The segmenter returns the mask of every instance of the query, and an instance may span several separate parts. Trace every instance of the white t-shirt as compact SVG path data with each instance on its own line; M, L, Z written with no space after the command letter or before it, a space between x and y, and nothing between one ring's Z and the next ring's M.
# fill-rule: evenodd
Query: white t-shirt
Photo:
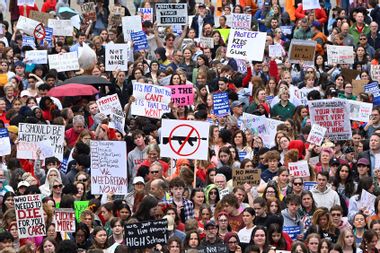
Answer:
M248 229L245 227L240 230L239 229L238 236L241 243L249 243L251 239L251 235L253 230L255 226L251 227L253 228Z

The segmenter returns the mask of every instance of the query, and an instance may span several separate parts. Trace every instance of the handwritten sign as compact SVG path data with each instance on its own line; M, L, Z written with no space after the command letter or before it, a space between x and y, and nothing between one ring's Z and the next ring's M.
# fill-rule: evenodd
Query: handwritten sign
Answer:
M308 101L310 116L312 124L317 124L326 128L327 128L326 135L331 140L349 140L352 136L350 120L350 108L348 100L338 99L322 99L324 100Z
M142 20L145 21L149 21L153 22L153 8L138 8L138 12L142 15Z
M229 100L227 92L222 92L218 93L214 93L213 96L213 114L219 117L223 117L230 114L230 109Z
M128 44L112 44L108 43L105 47L105 67L106 71L116 71L114 70L127 71L128 69L128 63L127 65L128 57L128 53L129 49Z
M261 171L257 169L233 169L232 172L232 176L234 188L236 186L241 186L247 183L254 186L260 184L261 176Z
M302 160L300 161L291 163L290 162L288 166L289 170L289 174L295 177L306 177L310 176L310 172L308 164L306 160Z
M317 9L321 8L319 0L302 0L302 9L305 10L310 10Z
M72 233L76 231L75 214L73 209L71 208L60 208L55 210L54 215L56 223L55 224L56 232L67 232Z
M9 155L11 152L11 147L9 135L8 130L5 128L1 128L0 131L0 156Z
M73 36L73 26L71 22L71 20L63 20L49 19L48 22L48 27L49 27L53 29L53 35L58 36Z
M157 244L166 245L168 240L168 228L167 230L168 222L166 218L162 220L146 221L139 223L126 224L124 229L125 233L125 243L127 247L132 249L149 248L153 247Z
M373 104L376 105L380 105L380 91L378 82L371 82L373 83L366 84L364 87L364 92L367 93L372 94L374 98L373 100Z
M86 210L88 208L89 202L88 200L84 201L74 201L75 219L76 217L77 222L80 222L80 216L84 210Z
M51 69L56 69L58 73L59 72L70 71L79 69L79 64L78 59L77 52L67 52L69 53L58 54L48 55L49 67Z
M327 53L328 63L329 65L338 64L353 64L354 62L354 54L353 47L351 46L341 46L331 45L327 45Z
M369 119L372 112L373 104L371 103L367 103L354 100L348 100L348 101L350 105L350 119L352 120L364 122L369 122Z
M65 127L60 125L47 125L39 124L19 123L19 130L18 137L20 142L27 143L35 144L42 141L47 140L50 142L51 149L52 147L54 151L54 156L58 158L61 162L63 160L64 144L64 139ZM35 149L22 149L22 145L17 145L17 158L26 159L36 159Z
M192 105L194 102L193 85L170 85L172 86L168 86L172 91L171 99L173 103L174 103L180 106Z
M232 28L235 29L251 30L251 25L252 15L248 14L233 13L232 16Z
M134 51L138 51L148 49L149 47L147 37L145 33L146 32L140 31L138 32L132 32L131 34L131 38L133 42L134 50Z
M54 19L54 15L50 13L46 13L37 11L31 10L29 15L30 19L36 20L37 21L47 26L49 18L50 19Z
M131 40L131 35L130 37L131 32L135 32L142 31L142 23L141 16L137 15L133 16L126 16L122 17L122 29L124 37L124 41L126 42Z
M93 2L88 2L80 5L83 18L85 23L89 23L90 21L95 22L96 20L96 12L95 3Z
M17 5L20 6L24 6L24 5L32 7L34 6L35 2L34 0L17 0Z
M291 63L299 63L299 61L303 61L307 64L314 64L314 59L316 46L317 42L312 40L300 40L292 39L290 46L289 59Z
M121 110L116 109L110 114L110 118L109 127L115 129L119 131L120 133L125 134L125 113Z
M34 36L34 31L36 27L41 23L37 21L20 15L18 20L16 28L19 30L21 30L27 34L31 36Z
M25 51L25 58L28 63L39 64L47 64L47 50L27 50L29 51Z
M264 52L267 33L241 30L237 30L231 29L229 36L227 50L227 57L238 59L256 61L262 61L263 59Z
M380 65L371 65L371 71L370 73L372 80L380 81Z
M353 92L352 90L353 95L357 95L356 96L360 94L360 93L364 91L364 87L367 83L368 85L369 80L352 80Z
M276 44L273 45L269 45L269 56L273 58L280 57L282 57L283 53L283 49L281 45L276 43Z
M105 115L109 115L115 111L116 110L122 110L122 109L119 98L117 94L113 94L113 95L106 96L101 98L96 101L97 105L98 105L99 111Z
M376 196L363 189L361 193L361 197L359 203L358 202L358 207L359 209L364 208L370 211L370 213L373 213L374 211L374 205L376 198Z
M187 15L188 17L187 5L186 3L176 4L165 4L157 3L156 6L156 19L158 23L158 25L162 26L183 25L187 25Z
M161 118L164 113L170 112L169 104L171 101L171 94L172 92L170 88L149 84L137 83L137 82L133 84L133 95L136 99L136 101L132 103L131 110L132 115L136 115L154 118Z
M126 161L126 143L123 141L90 141L91 153L91 194L106 194L111 192L117 194L123 194L127 191L128 185Z
M122 22L122 17L125 16L125 9L122 7L116 6L112 6L114 7L110 8L110 24L114 26L121 26Z
M315 145L319 146L322 144L325 134L327 130L325 127L320 126L317 124L313 124L310 132L308 136L307 141L308 142L312 144L317 144Z
M205 37L201 36L199 40L199 43L202 48L210 48L210 49L214 48L214 39L209 37Z
M17 196L14 197L14 203L16 215L16 219L18 230L18 235L20 239L41 236L45 236L46 233L44 214L42 206L42 199L40 194L31 195Z

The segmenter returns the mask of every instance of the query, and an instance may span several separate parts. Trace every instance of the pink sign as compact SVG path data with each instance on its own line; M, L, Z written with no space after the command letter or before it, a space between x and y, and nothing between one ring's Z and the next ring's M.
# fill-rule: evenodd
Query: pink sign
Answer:
M174 104L181 106L192 105L194 101L193 86L194 85L172 85L167 87L171 88L172 92L171 99Z

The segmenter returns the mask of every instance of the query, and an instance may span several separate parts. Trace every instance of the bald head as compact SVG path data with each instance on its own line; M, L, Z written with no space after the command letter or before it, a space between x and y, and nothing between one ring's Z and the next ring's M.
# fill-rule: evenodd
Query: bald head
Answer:
M347 35L349 31L349 24L346 22L342 24L341 29L342 33L345 35Z

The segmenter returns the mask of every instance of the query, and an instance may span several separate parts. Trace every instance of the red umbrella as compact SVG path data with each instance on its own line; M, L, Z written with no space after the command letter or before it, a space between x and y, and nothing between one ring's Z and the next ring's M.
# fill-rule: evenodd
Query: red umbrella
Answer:
M100 92L97 89L90 85L80 84L67 84L65 85L61 85L53 88L46 94L49 96L57 97L76 96L91 96L96 94Z

